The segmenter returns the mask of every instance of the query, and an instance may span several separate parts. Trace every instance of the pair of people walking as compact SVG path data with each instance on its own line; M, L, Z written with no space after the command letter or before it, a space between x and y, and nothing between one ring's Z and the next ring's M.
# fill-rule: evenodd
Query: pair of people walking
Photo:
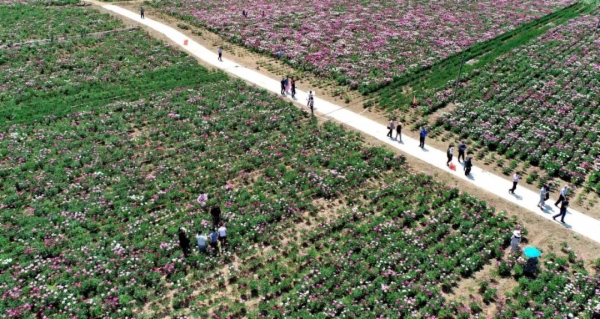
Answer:
M391 138L393 139L394 138L393 135L394 129L396 132L396 139L399 139L397 140L402 141L401 137L402 123L400 122L398 122L397 126L395 123L395 119L391 119L387 127L389 131L388 132L386 136Z

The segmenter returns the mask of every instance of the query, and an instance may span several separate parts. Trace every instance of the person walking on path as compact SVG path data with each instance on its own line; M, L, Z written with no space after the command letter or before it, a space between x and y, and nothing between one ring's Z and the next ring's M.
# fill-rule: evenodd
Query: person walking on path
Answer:
M468 156L467 159L464 164L465 176L469 176L471 171L472 165L472 157L470 156Z
M291 94L290 91L291 93L290 86L290 81L288 77L286 77L286 93L287 91L290 95Z
M210 213L212 217L213 227L214 228L215 228L219 225L220 221L221 210L219 205L216 205L212 207Z
M218 230L218 238L221 244L221 249L223 249L227 243L226 235L227 229L224 223L222 223Z
M448 167L451 162L453 157L453 153L454 149L453 144L450 144L447 150L447 164L446 164Z
M396 139L398 139L401 143L402 139L401 131L402 129L402 123L400 122L398 122L396 126L396 134L397 132Z
M560 208L560 213L552 217L556 222L556 218L560 216L561 218L561 223L565 224L564 217L566 216L567 208L569 205L569 199L570 198L566 197L562 200Z
M309 91L309 95L307 99L307 105L310 109L311 110L311 114L314 118L314 96L312 92L313 91Z
M386 136L392 138L393 138L393 132L395 128L394 119L391 119L387 127L389 131L388 132Z
M283 77L282 76L281 83L281 94L285 96L285 80L287 80Z
M458 149L458 161L461 162L461 158L462 156L462 160L465 161L465 152L467 148L467 147L464 141L463 141L459 144Z
M183 251L184 257L188 257L188 256L190 252L190 241L187 235L187 231L184 227L180 227L178 232L179 242L180 247Z
M509 194L514 194L514 190L515 191L520 178L521 178L519 174L517 173L516 172L513 176L513 185L511 189L509 189Z
M428 133L426 127L421 127L420 132L420 143L419 147L424 148L425 144L425 139Z
M222 60L222 56L223 50L221 46L219 46L218 51L218 61L222 61L220 62L224 61Z
M145 19L145 14L144 16L145 10L143 6L141 8L140 6L141 19Z
M555 206L558 207L558 204L562 202L566 197L568 190L568 185L566 185L561 189L560 194L558 199L555 203Z
M198 230L196 236L197 243L198 245L199 253L205 253L206 251L206 245L208 238L206 235L202 234L201 230Z
M518 252L518 245L520 244L522 236L521 237L521 232L518 230L514 230L511 239L511 244L510 242L511 249L511 253L514 254Z
M540 192L540 200L537 206L541 209L543 210L545 207L546 193L546 189L545 185L541 187Z
M218 233L216 229L213 229L209 236L210 242L211 251L215 254L218 250Z
M294 78L291 78L291 95L293 99L295 99L296 91L296 87Z
M546 192L545 199L545 201L549 200L550 194L550 190L551 190L549 185L547 183L543 186Z

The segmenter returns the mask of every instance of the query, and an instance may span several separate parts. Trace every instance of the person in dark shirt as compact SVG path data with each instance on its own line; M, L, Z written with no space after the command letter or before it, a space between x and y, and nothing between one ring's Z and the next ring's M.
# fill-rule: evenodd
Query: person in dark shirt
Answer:
M464 141L463 141L459 144L458 149L458 161L461 162L461 156L463 161L465 160L465 152L467 148L467 147Z
M471 171L472 163L472 157L470 156L468 156L466 162L465 160L464 166L465 176L469 176Z
M281 81L281 94L284 95L285 95L285 90L286 82L285 84L286 79L284 78L282 78Z
M143 19L145 18L145 14L144 16L145 10L143 6L140 8L141 18Z
M220 206L216 205L212 207L210 213L212 217L213 224L213 228L217 228L220 222L221 212Z
M568 205L569 205L569 198L567 197L561 202L560 213L552 217L556 222L556 218L560 216L561 218L561 223L565 223L564 218L566 214Z
M179 230L178 234L179 240L179 244L183 252L184 256L184 257L188 257L189 254L191 250L190 247L190 241L187 235L186 230L184 227L180 227Z

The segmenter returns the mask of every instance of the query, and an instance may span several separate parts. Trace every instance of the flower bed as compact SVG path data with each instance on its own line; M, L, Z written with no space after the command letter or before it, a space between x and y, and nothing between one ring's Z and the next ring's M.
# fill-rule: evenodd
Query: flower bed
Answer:
M457 94L458 107L450 113L444 113L435 123L463 136L479 140L489 148L509 157L527 161L531 164L542 167L552 176L557 176L580 184L600 161L600 145L598 141L598 126L600 118L597 93L600 82L597 48L600 41L600 34L595 32L598 16L597 9L594 14L581 16L564 25L554 28L531 44L515 49L492 65L471 72L460 85ZM451 85L447 88L440 90L422 103L430 108L425 110L428 114L445 105L454 97Z
M339 82L364 89L378 86L419 67L427 66L464 49L474 43L490 39L527 22L574 3L570 0L553 1L533 0L518 3L514 1L483 1L458 3L454 1L421 2L407 1L374 1L350 2L343 0L321 1L255 1L250 5L238 0L208 1L169 0L165 1L155 1L154 5L171 14L215 31L231 41L243 44L252 49L272 55L283 49L286 61L298 68L310 70L318 74L336 78ZM241 16L244 9L249 11L248 17Z

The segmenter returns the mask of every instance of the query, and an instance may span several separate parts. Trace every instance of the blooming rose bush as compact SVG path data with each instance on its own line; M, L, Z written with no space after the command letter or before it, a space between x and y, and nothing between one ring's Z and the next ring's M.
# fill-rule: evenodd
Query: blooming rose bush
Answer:
M199 25L205 26L230 40L260 52L274 55L283 50L285 60L293 66L312 71L317 74L336 78L340 82L364 89L386 83L417 68L430 65L464 49L474 43L490 39L527 22L574 3L572 0L549 1L544 0L510 1L484 1L466 2L446 1L426 2L404 1L367 1L355 2L343 0L284 1L263 0L250 3L237 0L213 1L161 0L152 3L168 13ZM247 18L242 15L243 10L249 11Z

